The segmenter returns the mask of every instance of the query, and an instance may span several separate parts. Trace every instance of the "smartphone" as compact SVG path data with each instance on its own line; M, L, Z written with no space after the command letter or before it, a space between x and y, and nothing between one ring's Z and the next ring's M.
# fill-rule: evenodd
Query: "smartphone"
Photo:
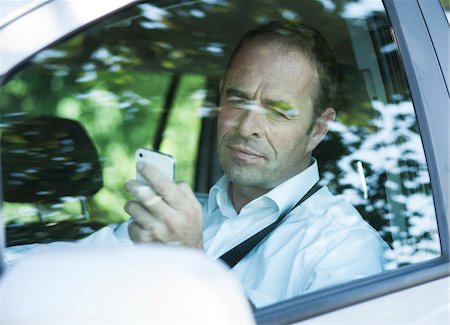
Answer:
M136 162L141 161L149 164L160 170L164 174L172 180L175 181L175 170L176 162L174 157L170 155L162 153L158 151L144 148L139 148L136 152ZM136 170L136 180L142 183L147 184L147 182L143 176Z

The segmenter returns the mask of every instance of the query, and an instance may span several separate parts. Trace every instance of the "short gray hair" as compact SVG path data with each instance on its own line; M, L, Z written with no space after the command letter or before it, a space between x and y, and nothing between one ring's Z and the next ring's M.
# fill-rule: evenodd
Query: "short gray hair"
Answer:
M333 104L337 86L337 74L338 76L337 62L333 51L323 36L315 29L299 23L289 23L274 21L267 24L251 30L244 34L232 52L227 67L227 72L230 67L234 58L241 49L252 40L256 38L262 37L269 42L275 42L281 45L299 49L309 58L316 67L319 77L319 84L312 98L314 107L314 121L318 118L327 107L331 107Z

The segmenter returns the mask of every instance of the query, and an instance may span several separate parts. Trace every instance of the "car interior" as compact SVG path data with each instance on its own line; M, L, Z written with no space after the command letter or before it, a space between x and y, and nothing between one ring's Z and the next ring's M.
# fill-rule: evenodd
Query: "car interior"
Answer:
M104 224L89 221L89 212L86 201L88 197L95 195L103 186L100 158L94 145L84 129L77 121L51 116L36 116L12 125L4 130L1 139L4 201L19 204L31 204L36 207L37 217L36 221L21 225L11 225L8 229L8 236L10 245L18 245L38 242L41 240L52 241L84 238L87 232L92 232ZM55 214L56 209L48 209L52 206L57 205L69 200L75 200L80 207L80 211L75 212L83 217L75 223L65 220L48 224L47 219L52 217L47 214Z
M177 181L187 181L199 195L205 194L222 174L217 154L216 119L220 82L233 47L243 33L259 24L273 20L300 21L319 30L331 44L339 62L339 85L334 106L338 115L327 136L314 153L321 172L321 184L327 185L334 194L344 195L391 247L389 268L396 268L440 256L440 246L428 172L413 105L401 60L389 20L382 6L355 15L351 2L341 1L333 11L319 1L283 1L276 6L259 1L242 1L229 3L225 1L186 2L180 1L153 1L132 6L71 35L37 54L6 79L1 98L1 159L7 246L81 239L108 224L121 222L127 219L123 207L128 198L123 188L124 183L135 176L134 152L139 148L145 147L173 155L177 161Z

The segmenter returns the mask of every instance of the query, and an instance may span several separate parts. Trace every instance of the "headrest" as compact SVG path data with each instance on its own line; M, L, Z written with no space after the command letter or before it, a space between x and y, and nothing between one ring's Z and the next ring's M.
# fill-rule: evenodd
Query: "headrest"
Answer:
M95 194L103 185L99 156L96 149L84 128L78 122L62 118L47 116L38 116L9 125L2 133L1 142L1 154L3 189L4 200L11 202L40 202L57 201L60 197L69 196L89 196Z

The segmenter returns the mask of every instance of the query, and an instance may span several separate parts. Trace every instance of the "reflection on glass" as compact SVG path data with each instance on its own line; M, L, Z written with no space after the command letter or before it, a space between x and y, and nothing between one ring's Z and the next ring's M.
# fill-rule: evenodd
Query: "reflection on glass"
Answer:
M329 138L327 144L343 148L354 148L347 156L338 160L340 169L338 176L328 169L325 176L330 178L330 187L340 188L362 214L394 248L389 254L387 268L394 268L432 258L440 255L440 251L434 207L426 164L412 103L407 101L396 104L385 104L381 102L372 102L372 107L378 114L374 119L368 122L367 127L375 127L376 132L369 132L360 127L355 127L352 132L338 122L333 125L333 133L338 135ZM367 184L367 198L363 197L365 190L356 174L359 173L358 164L364 165L364 173Z
M335 106L338 116L325 140L314 153L320 164L322 182L335 193L344 195L393 249L387 252L387 268L391 269L435 258L441 254L428 171L413 106L392 30L381 1L337 1L333 0L277 1L227 1L179 2L155 1L138 5L111 17L35 56L28 65L2 87L1 112L3 179L5 191L4 214L7 224L7 245L80 238L107 223L120 222L127 218L122 207L129 198L123 190L124 181L134 177L134 152L139 146L159 149L176 157L178 180L187 181L197 192L207 192L221 174L217 158L215 119L218 111L219 86L231 51L241 35L258 24L274 20L300 22L317 28L329 42L338 57L340 77ZM46 141L34 142L33 132L42 137L61 126L29 125L43 117L57 118L80 125L93 145L74 147L71 138L57 132L57 141L50 136ZM18 200L12 197L17 193L28 198L56 195L46 200ZM98 157L92 160L88 149L94 149ZM52 177L48 184L39 184L48 176ZM28 125L28 130L16 132L22 125ZM85 223L85 212L92 223Z
M450 1L448 0L440 0L440 2L445 13L447 20L450 26Z

